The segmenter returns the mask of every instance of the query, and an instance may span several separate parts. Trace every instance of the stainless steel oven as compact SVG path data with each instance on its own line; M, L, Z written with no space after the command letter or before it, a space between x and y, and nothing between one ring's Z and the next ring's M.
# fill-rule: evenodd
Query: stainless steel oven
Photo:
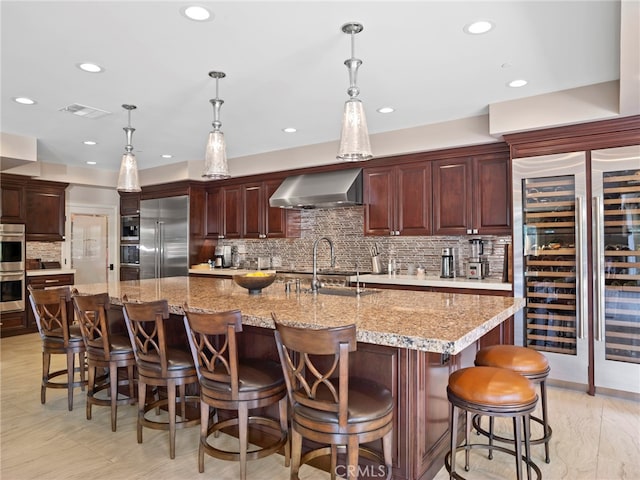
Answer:
M24 272L25 268L25 228L24 224L0 224L0 272Z
M25 311L25 271L20 272L0 272L0 312L4 312Z
M24 311L25 307L25 226L22 224L0 224L0 312Z

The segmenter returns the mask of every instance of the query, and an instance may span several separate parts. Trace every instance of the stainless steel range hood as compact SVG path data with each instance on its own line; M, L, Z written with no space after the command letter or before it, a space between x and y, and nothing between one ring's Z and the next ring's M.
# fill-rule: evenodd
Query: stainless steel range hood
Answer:
M296 209L327 208L362 205L362 168L335 171L300 175L287 177L270 198L269 202L271 207L292 208Z

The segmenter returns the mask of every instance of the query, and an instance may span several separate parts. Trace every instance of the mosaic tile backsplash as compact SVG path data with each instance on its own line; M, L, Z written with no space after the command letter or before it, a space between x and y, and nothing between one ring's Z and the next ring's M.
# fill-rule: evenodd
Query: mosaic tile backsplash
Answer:
M303 269L311 269L313 244L319 237L326 236L332 240L336 257L336 269L344 271L355 270L356 263L361 272L372 271L370 249L378 243L381 247L382 264L385 269L390 255L400 264L401 273L406 273L408 265L421 266L425 268L427 275L440 275L441 248L454 247L456 254L456 276L464 276L466 263L470 252L469 236L377 237L364 236L364 218L362 206L329 209L303 210L301 214L301 237L294 239L257 239L221 240L221 245L244 246L247 261L262 256L271 257L273 267ZM511 236L474 236L483 239L485 256L489 259L490 278L501 279L504 265L505 246L511 242ZM329 245L323 241L318 246L318 268L326 268L330 266Z

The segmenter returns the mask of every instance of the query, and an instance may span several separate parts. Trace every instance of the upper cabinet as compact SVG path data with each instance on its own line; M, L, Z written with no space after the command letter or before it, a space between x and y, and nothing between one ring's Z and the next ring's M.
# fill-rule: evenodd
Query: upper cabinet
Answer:
M25 223L26 219L25 186L25 181L23 177L12 175L3 174L0 176L1 220L2 223Z
M119 192L120 196L120 216L132 216L139 215L140 211L140 200L141 194L137 192Z
M227 238L240 238L242 229L242 195L243 191L241 185L211 187L207 189L205 194L206 216L206 231L205 233L207 237L220 239Z
M29 181L26 190L26 222L25 226L26 240L39 241L64 241L65 225L65 191L68 184L64 183L44 181Z
M65 183L37 180L24 176L2 174L1 179L1 189L2 211L1 222L6 223L25 223L26 239L32 241L64 241L65 225L65 190L69 184Z
M406 235L429 235L431 231L431 162L415 162L401 165L365 168L363 177L365 213L364 225L365 235L389 235L393 236Z
M299 228L294 228L299 222L299 213L279 208L273 208L269 206L269 199L283 180L279 179L254 182L237 185L231 185L212 187L207 188L205 201L206 215L206 237L219 239L242 238L281 238L299 236Z
M433 161L433 209L434 235L497 234L511 234L511 183L509 158L507 153L496 153L467 158L456 158Z
M243 192L244 214L243 232L242 233L244 238L286 238L286 225L287 213L285 209L269 206L269 199L279 186L282 180L272 180L270 181L259 182L243 185Z

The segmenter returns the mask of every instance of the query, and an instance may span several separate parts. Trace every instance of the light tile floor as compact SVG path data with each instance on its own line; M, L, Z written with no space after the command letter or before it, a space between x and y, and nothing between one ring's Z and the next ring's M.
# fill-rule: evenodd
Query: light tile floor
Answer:
M110 432L109 408L94 407L92 421L86 420L84 394L78 388L74 398L74 410L68 413L65 390L47 390L47 404L41 405L39 399L39 382L41 366L40 340L37 334L5 338L0 341L0 479L5 480L43 479L48 480L76 479L109 480L149 479L160 480L202 479L231 480L238 478L237 463L205 458L205 473L199 475L197 465L198 428L190 428L177 431L175 460L169 459L167 432L144 430L144 444L136 444L135 407L119 407L117 433ZM544 479L595 479L599 480L640 479L640 402L600 395L593 397L581 392L551 387L549 391L550 414L553 430L550 465L543 462L543 446L534 447L534 460L540 466ZM465 475L470 479L514 478L513 457L496 452L493 461L485 460L485 451L473 451L470 471ZM289 471L278 454L248 463L248 479L284 480L289 478ZM300 472L300 480L329 479L329 474L303 465ZM437 480L449 478L444 468L436 476ZM503 423L496 428L507 428Z

